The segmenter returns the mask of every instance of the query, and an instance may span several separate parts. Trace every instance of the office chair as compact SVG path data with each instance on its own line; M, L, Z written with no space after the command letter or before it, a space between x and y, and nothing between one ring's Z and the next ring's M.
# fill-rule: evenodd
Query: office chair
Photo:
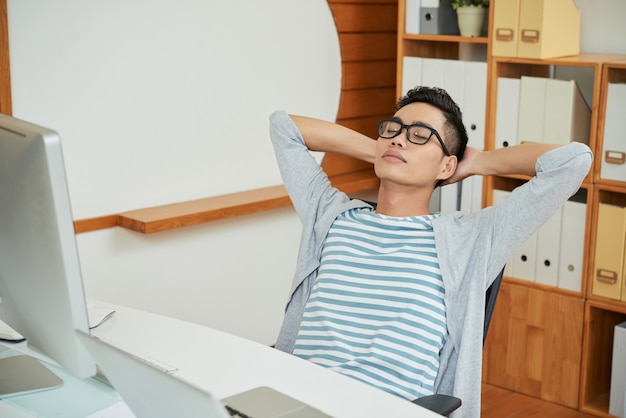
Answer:
M413 400L412 402L423 407L446 417L461 406L462 400L451 395L437 394L433 395L426 396ZM485 309L485 316L483 336L483 344L484 344L491 319L495 306L496 300L502 280L504 272L504 267L494 281L489 287L486 292Z

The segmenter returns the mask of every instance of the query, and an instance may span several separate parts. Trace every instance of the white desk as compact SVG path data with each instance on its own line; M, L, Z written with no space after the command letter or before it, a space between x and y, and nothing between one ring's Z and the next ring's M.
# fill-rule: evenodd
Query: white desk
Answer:
M269 386L312 405L337 418L353 418L410 417L441 418L439 415L399 398L337 373L269 347L206 327L175 319L124 307L111 305L117 312L107 321L91 332L96 335L114 341L135 354L145 355L176 366L180 376L208 390L220 399L257 386Z
M335 372L264 345L196 324L138 310L96 301L96 305L115 309L115 314L99 326L92 330L92 334L99 336L138 356L155 359L176 366L178 375L210 392L219 399L259 386L269 386L315 407L336 418L371 418L392 417L441 418L439 415L402 399ZM0 405L0 417L13 405L32 412L34 416L49 408L63 410L62 414L48 414L55 417L84 417L78 412L70 412L67 408L58 406L77 402L78 397L89 403L81 409L91 413L113 404L119 400L119 395L109 387L92 379L81 381L60 370L66 383L61 388L13 398ZM21 351L28 353L33 351L24 347ZM9 416L23 417L18 414Z

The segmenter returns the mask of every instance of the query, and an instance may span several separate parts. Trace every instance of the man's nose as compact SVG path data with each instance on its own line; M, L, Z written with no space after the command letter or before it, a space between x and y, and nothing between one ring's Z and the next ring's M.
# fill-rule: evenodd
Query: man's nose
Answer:
M396 137L392 138L391 144L394 145L401 147L406 147L406 141L407 141L405 128L403 128L399 134Z

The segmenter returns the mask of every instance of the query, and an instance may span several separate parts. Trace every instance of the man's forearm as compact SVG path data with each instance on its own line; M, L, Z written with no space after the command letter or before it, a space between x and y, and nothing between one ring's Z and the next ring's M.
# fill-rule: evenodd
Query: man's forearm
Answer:
M375 140L350 129L334 123L317 119L295 115L289 115L300 131L308 148L313 151L332 152L359 159L370 163L374 163L375 144Z
M482 152L480 156L475 160L473 169L474 173L480 175L511 175L518 174L532 176L536 175L536 162L539 157L545 153L560 146L559 145L538 143L526 143L524 144Z

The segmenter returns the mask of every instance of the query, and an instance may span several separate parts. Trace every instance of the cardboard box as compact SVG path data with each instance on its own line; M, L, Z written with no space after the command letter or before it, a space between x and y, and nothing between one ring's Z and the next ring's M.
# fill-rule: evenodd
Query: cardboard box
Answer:
M517 52L519 33L519 22L520 0L499 0L494 2L493 24L492 47L492 55L496 56L517 57Z
M540 59L553 58L580 54L580 11L576 6L573 0L499 0L495 2L492 46L492 55L501 56Z
M616 300L620 300L622 283L624 254L626 250L626 244L624 239L626 232L626 210L624 207L613 205L606 203L600 203L598 207L598 217L596 233L596 247L594 273L592 287L592 294L594 295Z

